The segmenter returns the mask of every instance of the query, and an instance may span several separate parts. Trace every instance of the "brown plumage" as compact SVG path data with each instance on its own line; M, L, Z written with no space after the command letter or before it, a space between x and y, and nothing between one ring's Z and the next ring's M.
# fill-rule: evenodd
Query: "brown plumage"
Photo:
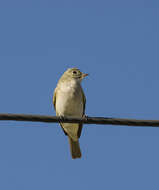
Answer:
M64 116L79 117L83 117L85 113L85 109L86 99L82 88L80 84L82 80L88 74L84 74L74 67L73 69L68 69L63 75L60 79L56 88L54 92L53 101L54 106L56 113L57 116ZM74 123L60 123L61 126L64 132L68 137L70 146L71 155L73 159L82 157L81 156L81 152L78 139L80 138L82 130L82 124Z

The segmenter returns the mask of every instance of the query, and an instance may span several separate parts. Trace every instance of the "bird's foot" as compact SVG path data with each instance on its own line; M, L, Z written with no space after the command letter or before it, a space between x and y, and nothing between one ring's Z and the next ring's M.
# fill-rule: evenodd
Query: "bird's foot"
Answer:
M60 115L62 116L59 116L60 122L64 121L64 116Z
M86 115L83 115L83 119L89 120L87 119L90 118Z

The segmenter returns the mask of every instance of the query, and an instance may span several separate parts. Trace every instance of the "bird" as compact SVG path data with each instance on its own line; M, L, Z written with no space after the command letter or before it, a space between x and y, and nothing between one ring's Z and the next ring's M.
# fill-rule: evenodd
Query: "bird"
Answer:
M85 112L86 98L83 90L81 84L82 80L89 74L82 73L78 68L68 68L64 73L59 80L53 94L53 103L56 114L56 116L63 117L85 117ZM60 124L64 132L68 137L72 159L81 158L82 154L81 153L79 142L79 138L80 138L82 130L82 124L76 123L64 123L60 122Z

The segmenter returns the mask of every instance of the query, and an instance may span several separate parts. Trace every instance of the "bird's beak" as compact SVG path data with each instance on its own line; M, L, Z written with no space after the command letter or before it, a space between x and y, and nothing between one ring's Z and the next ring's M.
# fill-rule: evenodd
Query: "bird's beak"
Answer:
M86 78L84 77L88 76L88 74L82 73L82 78Z

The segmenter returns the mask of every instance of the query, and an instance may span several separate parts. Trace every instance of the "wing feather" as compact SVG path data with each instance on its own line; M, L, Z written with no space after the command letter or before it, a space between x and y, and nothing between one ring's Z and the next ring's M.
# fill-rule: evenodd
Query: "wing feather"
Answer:
M86 97L85 96L82 88L81 87L82 92L83 106L83 117L85 113L86 100ZM83 126L83 124L81 124L79 125L78 134L78 138L80 138Z
M53 96L53 103L55 111L56 111L56 93L57 89L56 91L57 88L55 88Z

